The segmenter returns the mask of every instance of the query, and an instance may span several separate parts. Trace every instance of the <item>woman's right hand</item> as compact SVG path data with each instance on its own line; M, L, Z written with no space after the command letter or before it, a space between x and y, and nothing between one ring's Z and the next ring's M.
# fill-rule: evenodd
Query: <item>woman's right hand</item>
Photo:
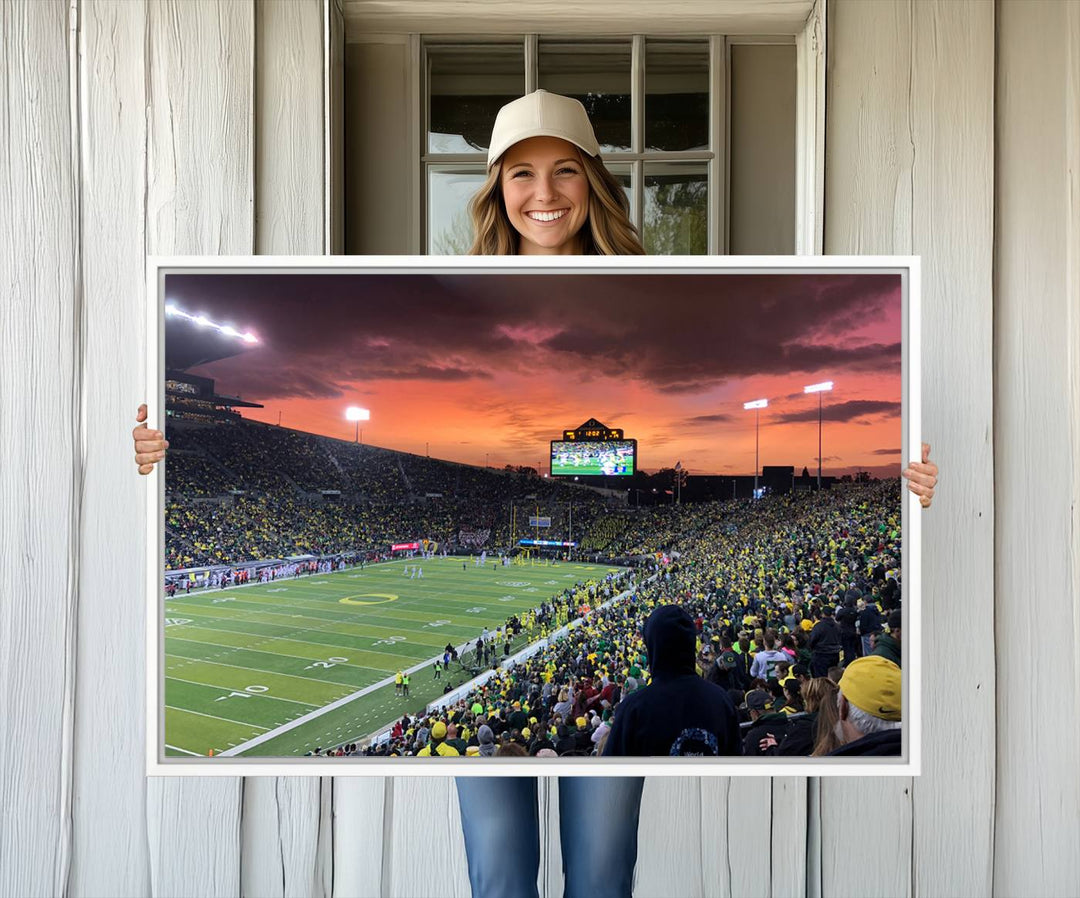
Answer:
M135 461L138 466L139 473L143 475L149 474L154 469L154 464L163 459L169 444L160 431L149 430L145 422L147 418L147 407L145 403L139 406L136 419L140 423L132 431L135 453Z

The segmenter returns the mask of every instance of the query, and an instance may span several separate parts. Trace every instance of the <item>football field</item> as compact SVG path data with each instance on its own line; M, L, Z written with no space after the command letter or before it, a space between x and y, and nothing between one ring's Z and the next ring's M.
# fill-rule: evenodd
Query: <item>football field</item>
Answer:
M484 626L493 631L511 615L533 608L564 589L620 569L605 565L530 563L481 568L463 558L400 560L328 574L317 574L176 597L165 602L165 754L172 757L200 755L294 756L362 737L441 696L447 681L459 687L467 676L456 662L436 680L431 665L449 642L458 647L477 638ZM397 670L412 670L409 699L395 695L393 680ZM406 568L422 567L423 578L410 577ZM524 633L513 648L525 645Z

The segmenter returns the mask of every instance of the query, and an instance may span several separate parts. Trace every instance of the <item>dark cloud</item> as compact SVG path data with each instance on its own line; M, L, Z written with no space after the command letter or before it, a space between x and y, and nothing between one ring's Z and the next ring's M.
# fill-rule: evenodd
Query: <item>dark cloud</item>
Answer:
M901 402L867 400L854 400L831 405L827 404L822 408L821 417L823 421L846 423L862 417L873 416L895 417L901 413ZM777 417L776 422L781 423L816 422L819 417L819 410L815 407L795 412L787 413Z
M733 415L722 413L716 414L696 416L686 419L680 423L683 426L704 426L719 423L727 423L735 420Z
M874 450L869 454L876 455L895 455L897 456L902 455L902 450L898 448L894 449L878 449Z
M262 344L241 356L211 363L206 372L221 379L221 387L256 398L339 395L344 385L384 379L460 380L497 378L502 372L562 378L569 386L603 376L624 377L668 393L696 393L738 377L778 374L840 376L847 372L900 374L900 276L863 274L733 274L719 271L696 275L450 273L446 274L169 275L166 298L187 311L258 334Z

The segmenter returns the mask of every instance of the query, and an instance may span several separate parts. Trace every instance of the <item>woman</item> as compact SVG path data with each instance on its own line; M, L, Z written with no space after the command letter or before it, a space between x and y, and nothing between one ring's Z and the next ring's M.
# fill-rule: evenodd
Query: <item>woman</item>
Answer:
M488 177L469 205L475 233L471 255L640 255L645 253L629 216L625 192L599 159L599 146L583 106L578 101L540 90L505 105L496 118L488 154ZM630 896L637 851L637 825L644 778L565 777L559 780L560 827L566 896ZM473 896L535 896L539 861L539 804L535 777L460 777L457 784ZM565 718L574 704L564 689L554 710ZM595 808L603 808L607 827L595 827Z
M474 231L471 255L641 255L645 252L628 215L629 206L623 189L599 159L599 147L583 106L575 100L540 90L505 105L497 115L488 152L488 178L469 204Z
M470 255L640 255L645 253L629 216L625 192L599 159L599 145L583 106L577 100L537 90L504 106L497 116L488 150L488 178L469 205L475 234ZM566 896L631 896L643 777L589 777L559 779L560 823ZM539 805L535 777L461 777L457 783L473 898L536 896L539 865ZM149 473L168 447L163 434L141 424L132 431L140 474ZM929 506L938 470L926 457L930 447L923 445L923 459L905 471L911 489ZM594 823L599 808L607 824L601 828ZM146 421L146 407L141 405L136 421Z

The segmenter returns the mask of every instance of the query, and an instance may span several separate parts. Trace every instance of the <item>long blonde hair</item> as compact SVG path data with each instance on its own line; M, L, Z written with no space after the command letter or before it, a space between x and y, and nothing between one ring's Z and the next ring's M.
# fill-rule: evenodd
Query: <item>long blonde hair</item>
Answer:
M820 757L828 754L840 746L840 741L835 732L835 726L840 717L835 699L839 689L834 682L826 677L817 677L803 684L801 691L807 712L817 712L815 731L815 741L811 756Z
M638 236L637 230L629 219L629 203L621 185L599 158L580 153L583 170L590 188L587 223L578 234L583 240L583 255L644 255L645 251ZM506 212L501 189L502 159L489 170L487 179L470 201L468 208L473 227L474 239L469 251L469 255L518 255L520 236L511 224Z

